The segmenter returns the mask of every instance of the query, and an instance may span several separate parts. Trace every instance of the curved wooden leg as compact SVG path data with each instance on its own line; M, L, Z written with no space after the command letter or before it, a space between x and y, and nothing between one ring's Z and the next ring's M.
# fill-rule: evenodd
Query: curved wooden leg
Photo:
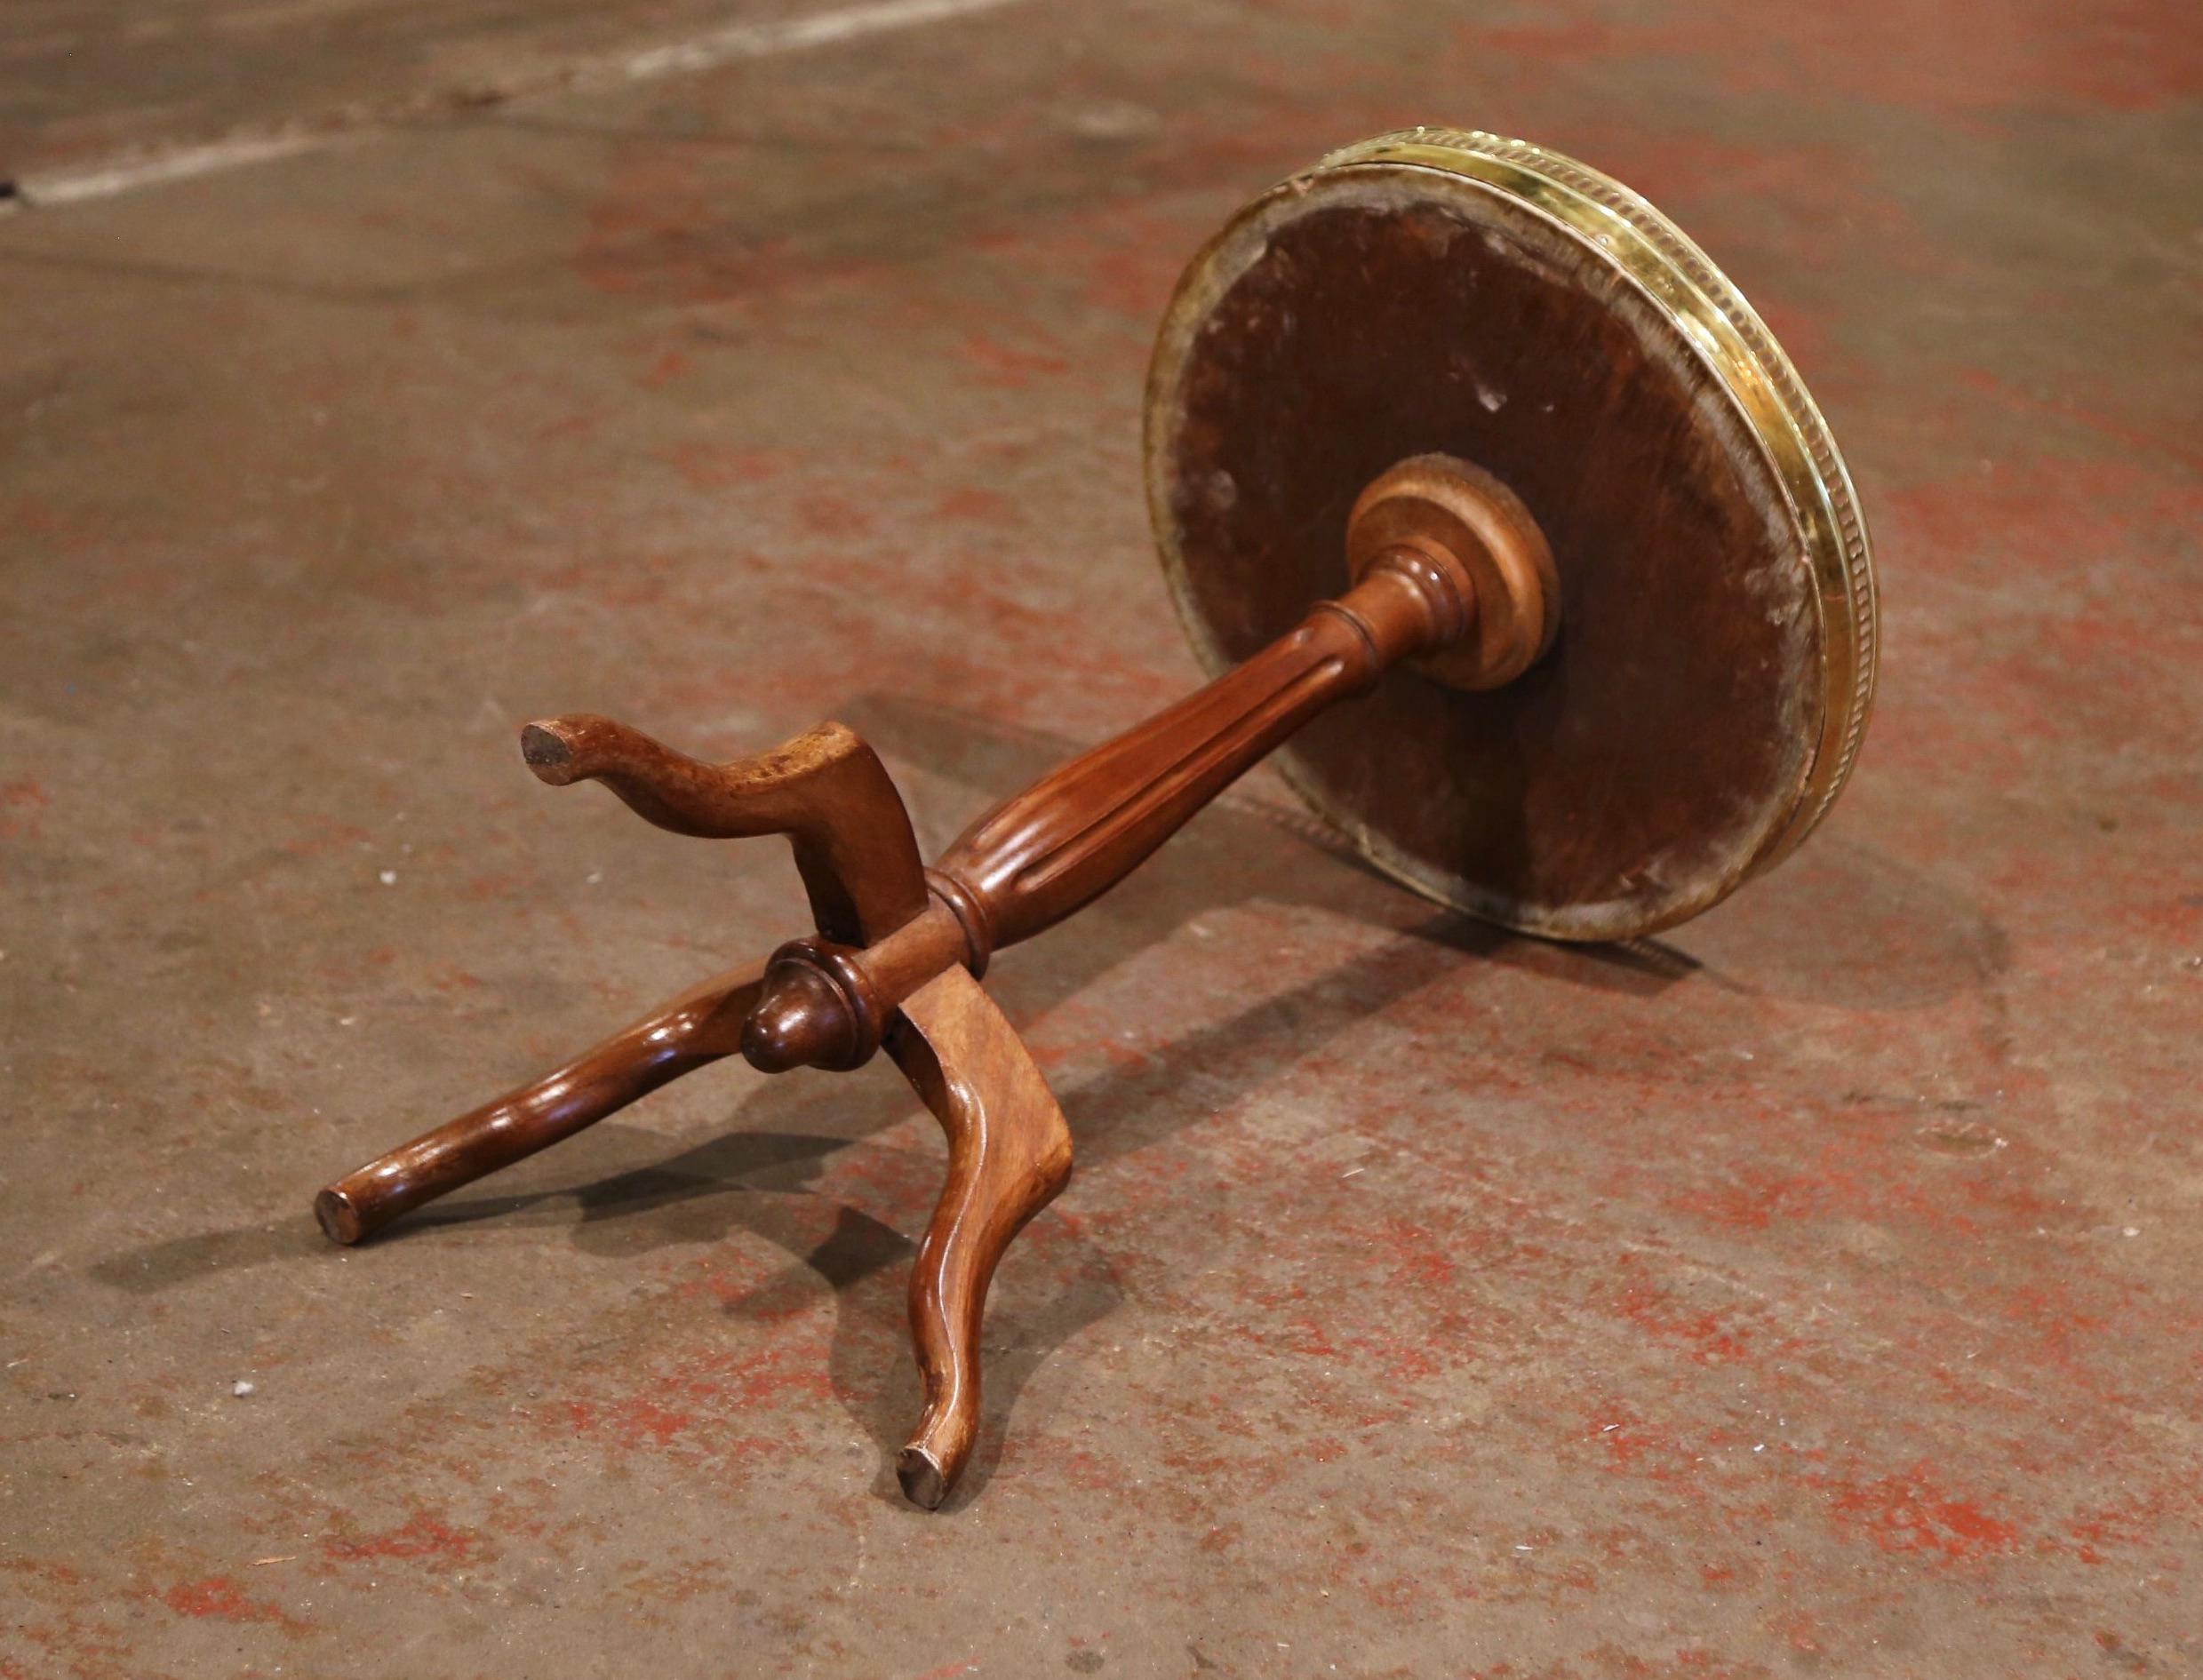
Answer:
M922 868L907 812L886 770L870 747L843 725L828 721L761 755L714 764L690 759L632 727L593 714L576 714L530 722L521 733L523 758L539 779L556 787L586 779L601 781L644 819L672 832L706 839L787 834L820 931L836 942L862 945L884 936L920 912L928 902Z
M937 1509L961 1476L974 1445L980 1415L979 1333L986 1293L1001 1255L1023 1225L1062 1190L1071 1175L1073 1144L1066 1121L1023 1042L976 980L962 967L954 966L906 1000L887 1047L948 1135L950 1155L947 1182L916 1260L910 1291L910 1317L926 1397L918 1429L898 1457L898 1475L907 1498L928 1509Z
M731 970L702 983L547 1075L418 1137L331 1184L315 1197L315 1214L327 1236L339 1244L354 1245L406 1212L561 1141L689 1071L738 1051L742 1027L762 989L762 963Z

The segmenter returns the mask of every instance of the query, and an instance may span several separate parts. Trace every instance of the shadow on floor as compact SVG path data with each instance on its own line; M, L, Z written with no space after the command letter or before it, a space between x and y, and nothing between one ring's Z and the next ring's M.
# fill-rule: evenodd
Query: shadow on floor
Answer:
M1051 944L1046 961L1008 960L989 984L1014 1021L1042 1017L1199 915L1257 900L1314 907L1393 929L1395 936L1329 973L1265 999L1134 1063L1111 1069L1059 1093L1086 1169L1137 1151L1241 1101L1347 1029L1443 977L1464 953L1529 969L1549 980L1644 997L1699 976L1695 960L1656 940L1600 948L1548 944L1427 907L1367 866L1335 835L1292 808L1233 794L1204 814L1152 864L1080 916L1075 931ZM593 1182L449 1201L414 1216L374 1244L425 1240L456 1227L569 1228L576 1247L608 1259L747 1231L788 1252L790 1264L727 1310L767 1321L791 1309L821 1279L838 1298L832 1380L844 1404L890 1456L917 1412L917 1383L904 1352L901 1270L915 1249L912 1238L856 1206L841 1205L823 1241L815 1212L789 1199L812 1196L834 1152L912 1118L919 1104L882 1062L858 1079L800 1076L762 1086L729 1119L733 1129L660 1159L664 1139L641 1128L600 1126L594 1144L645 1162ZM877 694L859 698L840 714L890 760L977 791L974 808L1023 786L1078 750L1074 743ZM1107 1255L1090 1250L1057 1271L1070 1282L1034 1312L990 1311L985 1433L957 1503L986 1485L1021 1391L1052 1351L1115 1309L1122 1292ZM200 1233L115 1254L91 1268L108 1286L147 1294L236 1269L327 1254L300 1194L299 1216L272 1224ZM1994 940L1979 933L1949 962L1927 962L1928 991L1994 967ZM1838 861L1854 902L1872 897L1872 866L1856 854ZM1908 917L1920 912L1918 890L1881 894ZM1053 1209L1026 1238L1063 1239ZM900 1497L883 1466L881 1496Z

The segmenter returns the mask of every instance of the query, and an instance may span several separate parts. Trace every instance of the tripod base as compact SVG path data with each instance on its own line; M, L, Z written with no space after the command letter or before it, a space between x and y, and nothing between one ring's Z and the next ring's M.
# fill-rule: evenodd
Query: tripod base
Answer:
M982 1385L979 1335L988 1287L1014 1236L1068 1183L1074 1144L1062 1112L1024 1043L974 977L953 966L904 1002L886 1048L940 1122L950 1145L947 1181L920 1248L910 1285L909 1318L926 1398L919 1422L898 1461L898 1476L908 1498L929 1509L939 1507L967 1466L979 1429ZM718 976L671 1001L560 1068L367 1164L318 1193L315 1214L331 1241L354 1246L407 1211L568 1138L675 1078L738 1050L742 1023L759 996L762 965Z

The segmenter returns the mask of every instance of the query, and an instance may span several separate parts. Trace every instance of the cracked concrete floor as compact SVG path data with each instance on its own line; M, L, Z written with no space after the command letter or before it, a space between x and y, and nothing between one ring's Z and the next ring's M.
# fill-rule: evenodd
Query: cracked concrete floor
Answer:
M1832 6L1029 1L651 78L566 88L541 68L797 12L791 7L31 6L11 28L0 163L30 177L304 125L313 148L0 219L0 1676L514 1675L2172 1676L2203 1671L2196 1046L2203 1038L2198 406L2203 68L2183 4L1896 0ZM1136 428L1148 335L1178 266L1243 198L1337 142L1425 119L1526 134L1644 189L1722 259L1790 345L1847 446L1880 542L1888 617L1882 701L1852 791L1800 856L1710 916L1625 953L1539 946L1436 914L1322 844L1261 774L1074 926L1004 956L988 983L1035 1045L1078 1134L1080 1175L1012 1252L994 1292L986 1434L966 1486L935 1517L900 1503L890 1462L915 1405L900 1291L942 1165L937 1130L884 1067L842 1079L706 1071L355 1253L327 1247L307 1211L317 1184L801 923L785 851L662 836L596 794L539 788L512 744L527 716L596 709L728 755L840 716L882 747L932 848L983 805L1194 681L1144 530ZM524 98L443 99L510 72Z

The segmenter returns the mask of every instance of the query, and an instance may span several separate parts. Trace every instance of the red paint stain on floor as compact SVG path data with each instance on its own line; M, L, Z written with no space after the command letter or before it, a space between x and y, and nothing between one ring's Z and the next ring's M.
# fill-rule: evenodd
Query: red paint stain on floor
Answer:
M1135 323L1145 335L1163 307L1189 253L1210 230L1186 219L1185 211L1142 203L1111 202L1042 224L1030 224L982 243L1035 275L1074 287L1086 305ZM1229 167L1211 155L1206 134L1201 146L1190 149L1205 171Z
M36 780L28 778L0 784L0 839L39 839L42 832L41 813L51 804L51 796L44 785Z
M163 1595L162 1601L173 1612L197 1620L216 1620L237 1623L262 1623L278 1626L291 1631L303 1631L305 1626L272 1604L250 1596L238 1581L227 1576L211 1576L194 1581L178 1583Z
M1692 1310L1657 1288L1633 1284L1624 1290L1620 1303L1621 1314L1638 1327L1660 1339L1680 1344L1688 1358L1698 1365L1710 1365L1743 1358L1752 1350L1752 1333L1714 1310Z
M283 850L292 856L313 857L358 848L371 844L373 837L368 830L356 824L339 823L325 817L317 816L312 819L307 831L283 843Z
M842 247L828 232L790 235L746 225L730 158L723 150L650 135L624 141L612 156L601 191L587 211L586 230L571 260L579 281L603 295L675 305L749 305L791 294L814 296L822 288L863 278L883 265Z
M1838 1494L1832 1508L1841 1525L1864 1533L1880 1548L1888 1552L1931 1554L1954 1561L1970 1561L2015 1551L2020 1541L2016 1527L1984 1510L1977 1501L1944 1491L1927 1465L1917 1465L1906 1472L1888 1476Z
M1668 1197L1669 1206L1719 1229L1757 1233L1791 1223L1846 1218L1871 1223L1902 1220L1917 1230L1938 1230L1966 1236L1979 1229L1979 1210L1961 1200L1956 1205L1919 1177L1904 1139L1889 1127L1860 1127L1823 1141L1808 1158L1795 1151L1781 1162L1740 1162L1720 1182L1680 1190ZM1976 1198L1994 1211L2006 1211L1998 1198L2036 1212L2023 1186Z
M1467 31L1477 46L1577 70L1590 61L1657 55L1700 60L1732 93L1828 101L1852 100L1958 118L2009 111L2149 111L2192 97L2203 82L2203 33L2165 21L2186 16L2181 0L2125 0L2125 4L2073 6L2058 0L2017 0L2004 5L1922 7L1912 0L1865 0L1847 7L1765 7L1746 0L1712 0L1701 5L1648 15L1644 22L1570 20ZM1748 37L1754 50L1739 55L1735 43ZM1971 67L1966 76L1949 73L1956 62Z
M693 1413L674 1411L642 1397L605 1403L567 1402L575 1434L603 1436L619 1446L666 1445L688 1429L696 1421Z
M455 1528L422 1512L397 1527L356 1538L326 1541L323 1552L332 1561L434 1559L459 1563L475 1562L486 1555L487 1548L482 1537L472 1531Z
M636 381L646 389L660 389L686 375L693 368L692 359L686 351L676 346L659 351Z
M1021 348L985 336L974 335L967 338L961 348L963 357L974 369L980 383L1009 389L1026 389L1039 377L1058 377L1069 371L1069 362L1063 356L1042 351Z
M795 452L781 449L738 447L701 440L682 442L661 450L659 457L695 490L719 490L738 485L759 483L781 475L801 462Z
M1006 525L1016 519L1018 505L1000 492L975 486L963 486L944 492L936 502L934 511L936 518Z
M794 507L799 525L810 534L832 538L850 538L865 537L875 529L876 520L871 508L857 498L832 491L816 491L800 498Z
M2169 533L2190 529L2203 517L2203 489L2132 458L2085 460L2045 454L2008 465L2003 471L1967 473L1904 488L1885 498L1894 522L1900 522L1914 540L1945 559L1968 561L1995 581L2018 565L2052 579L2067 577L2079 556L2154 553Z

